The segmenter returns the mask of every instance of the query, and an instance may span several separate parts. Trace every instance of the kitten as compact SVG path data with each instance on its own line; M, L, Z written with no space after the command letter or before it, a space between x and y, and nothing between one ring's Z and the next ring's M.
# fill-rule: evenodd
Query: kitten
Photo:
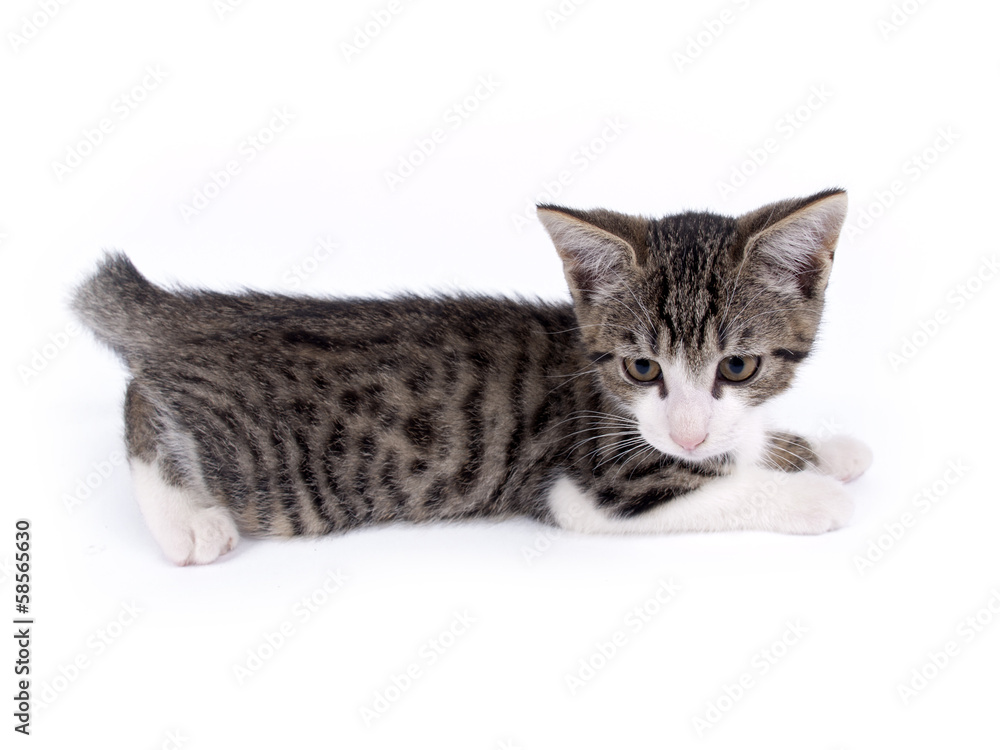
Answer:
M75 311L124 361L132 374L125 397L125 435L138 504L167 557L177 564L208 563L235 547L240 535L280 536L325 534L381 522L524 516L583 532L655 532L747 529L816 534L844 526L852 512L852 500L841 484L866 470L872 455L862 443L843 436L817 445L800 436L766 430L761 406L790 385L797 367L813 346L835 247L846 212L846 193L833 189L802 199L777 202L737 218L690 212L658 219L540 205L537 212L563 261L573 304L516 301L479 295L381 300L335 299L163 289L149 283L123 254L110 255L75 295Z

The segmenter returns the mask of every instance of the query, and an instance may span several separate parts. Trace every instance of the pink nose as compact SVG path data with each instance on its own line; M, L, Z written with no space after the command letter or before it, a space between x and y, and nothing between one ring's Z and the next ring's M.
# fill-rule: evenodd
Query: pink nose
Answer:
M707 437L707 433L689 434L678 434L671 431L670 436L673 441L688 451L692 451L704 442Z

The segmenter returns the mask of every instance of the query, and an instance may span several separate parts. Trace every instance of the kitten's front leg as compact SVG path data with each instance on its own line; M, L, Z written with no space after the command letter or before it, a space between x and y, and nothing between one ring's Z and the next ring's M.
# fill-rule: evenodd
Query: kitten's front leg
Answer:
M861 476L872 464L873 456L871 449L861 441L846 435L838 435L821 442L817 449L819 460L818 466L820 471L844 482L849 482Z
M742 465L729 476L710 479L694 490L679 495L669 476L663 476L662 502L645 504L650 510L629 515L614 509L634 507L626 499L638 489L625 480L614 488L614 494L624 501L615 506L599 502L597 494L563 475L553 486L549 495L549 507L557 523L564 528L589 533L659 533L685 531L760 530L800 534L816 534L838 529L847 523L853 512L853 499L842 484L860 475L871 464L871 451L857 439L841 436L818 442L814 447L807 439L788 433L770 433L762 465ZM647 484L642 490L644 499L648 501L649 489Z
M829 475L843 482L849 482L861 476L871 465L873 457L870 448L860 440L844 435L838 435L816 442L788 432L769 432L763 465L784 471L795 471L812 470Z
M759 530L798 534L817 534L841 528L847 523L853 512L853 500L841 483L831 477L808 471L789 473L750 465L730 475L709 480L699 489L675 496L666 490L661 503L640 514L623 516L599 504L594 493L565 476L554 482L548 497L549 508L557 524L566 529L587 533L650 533Z

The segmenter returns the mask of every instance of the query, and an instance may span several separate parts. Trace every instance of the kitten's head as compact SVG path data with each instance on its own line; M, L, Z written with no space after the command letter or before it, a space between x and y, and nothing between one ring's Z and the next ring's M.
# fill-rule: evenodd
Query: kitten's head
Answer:
M756 406L789 387L799 362L810 353L820 318L834 250L846 213L846 192L832 189L806 198L777 202L736 218L692 212L655 219L633 217L605 210L582 211L549 205L538 206L538 214L561 256L585 344L608 394L638 421L640 432L647 442L664 453L694 462L738 451L754 430Z

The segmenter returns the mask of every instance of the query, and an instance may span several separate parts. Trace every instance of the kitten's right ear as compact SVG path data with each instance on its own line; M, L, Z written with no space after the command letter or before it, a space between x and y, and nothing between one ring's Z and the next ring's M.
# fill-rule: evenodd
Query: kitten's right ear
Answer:
M785 201L768 205L738 219L741 232L748 237L745 242L746 251L760 264L760 273L777 288L791 293L812 297L824 291L831 268L836 244L846 216L847 196L844 190L835 189L822 192L804 199Z
M544 204L537 207L538 216L551 238L563 262L565 275L572 291L588 301L594 300L620 281L624 272L639 264L643 246L639 243L640 229L633 218L605 210L582 211Z

